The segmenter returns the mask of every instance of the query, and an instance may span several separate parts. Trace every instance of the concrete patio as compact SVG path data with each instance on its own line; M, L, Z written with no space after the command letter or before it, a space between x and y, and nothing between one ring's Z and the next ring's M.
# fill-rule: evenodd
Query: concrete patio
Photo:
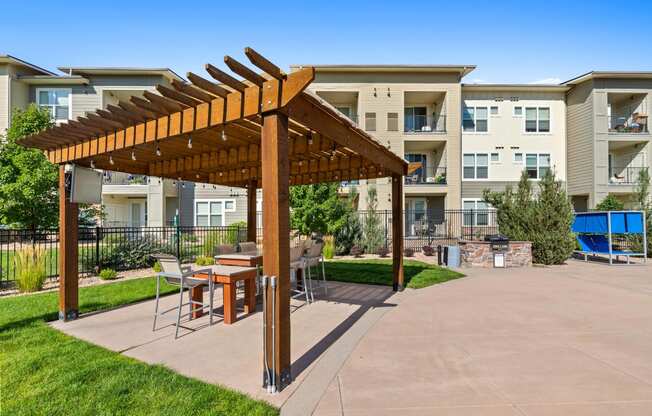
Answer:
M196 330L175 341L172 326L151 333L153 303L149 301L65 323L57 322L52 326L78 337L149 363L163 364L183 374L237 389L281 407L283 414L350 415L652 415L652 264L633 266L610 266L571 260L566 266L522 269L464 269L468 277L423 289L392 293L390 288L331 283L328 298L292 311L292 366L296 381L279 395L269 396L261 388L262 320L259 312L228 326L219 323L207 328L205 317L188 324ZM295 308L303 302L293 302Z

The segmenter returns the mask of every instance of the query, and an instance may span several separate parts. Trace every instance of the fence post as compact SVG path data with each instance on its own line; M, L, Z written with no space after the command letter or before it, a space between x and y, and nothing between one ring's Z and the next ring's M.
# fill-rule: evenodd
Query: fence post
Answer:
M102 227L96 226L95 233L95 252L96 268L96 272L100 273L99 272L101 267L100 250L100 228Z
M385 238L385 247L387 250L388 246L388 210L385 210L384 214L385 218L384 224Z
M176 227L176 254L177 260L178 258L181 263L181 259L180 240L180 227L178 224Z

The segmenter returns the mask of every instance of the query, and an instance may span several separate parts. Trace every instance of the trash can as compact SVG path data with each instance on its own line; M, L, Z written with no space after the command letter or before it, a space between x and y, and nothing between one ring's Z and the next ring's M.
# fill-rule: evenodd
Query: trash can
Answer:
M456 267L456 268L460 267L460 248L457 246L448 246L448 261L447 263L448 267Z

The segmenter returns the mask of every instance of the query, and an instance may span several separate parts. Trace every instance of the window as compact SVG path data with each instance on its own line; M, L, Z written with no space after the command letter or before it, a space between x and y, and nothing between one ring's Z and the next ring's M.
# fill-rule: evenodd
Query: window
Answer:
M365 115L365 129L368 131L376 131L376 113L372 112L366 112Z
M336 106L336 109L343 114L350 118L351 114L351 110L350 107L346 106Z
M197 200L195 203L195 226L225 226L225 212L235 212L235 200Z
M495 163L500 162L500 154L496 152L490 154L490 160Z
M425 126L427 126L427 109L424 105L420 107L406 107L404 110L404 127L406 132L415 131L422 131Z
M523 154L521 153L514 153L514 163L523 163Z
M529 179L541 179L550 169L550 154L533 154L526 154L526 169Z
M476 199L464 199L463 201L464 219L463 217L464 226L489 226L489 218L491 207L484 201Z
M463 159L463 175L464 179L488 179L488 154L464 154Z
M398 131L398 113L394 112L389 112L391 113L387 113L387 131Z
M526 107L525 112L526 116L525 125L525 132L550 132L550 107Z
M39 107L47 109L49 111L52 119L56 122L70 119L70 100L71 90L63 88L55 88L51 89L37 88L36 94L37 104Z
M488 111L487 107L465 107L463 111L463 131L468 132L488 132Z
M498 106L491 106L490 109L490 114L493 115L497 115L499 114L499 110Z
M513 109L513 115L517 117L521 117L523 114L523 108L520 106L515 106Z

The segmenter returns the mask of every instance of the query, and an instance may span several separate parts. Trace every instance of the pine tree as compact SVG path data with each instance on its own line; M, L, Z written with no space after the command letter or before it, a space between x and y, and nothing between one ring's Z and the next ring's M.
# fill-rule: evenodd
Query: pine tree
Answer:
M374 185L368 185L367 205L368 203L367 214L364 225L364 247L366 253L376 253L383 244L384 237L381 225L381 220L380 216L377 212L377 207L378 203L377 196L377 191Z

